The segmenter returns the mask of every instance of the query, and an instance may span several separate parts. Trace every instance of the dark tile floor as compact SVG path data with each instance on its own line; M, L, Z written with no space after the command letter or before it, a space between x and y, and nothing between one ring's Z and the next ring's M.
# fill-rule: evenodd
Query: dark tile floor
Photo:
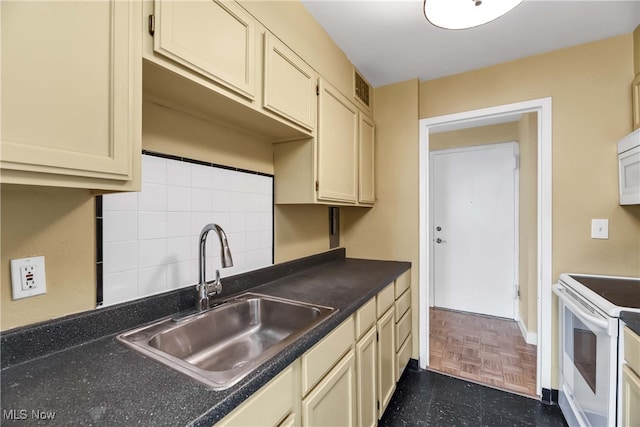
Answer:
M558 405L545 405L537 400L501 391L433 372L422 370L418 371L407 368L397 385L396 391L388 407L379 423L379 426L441 426L445 427L462 426L520 427L530 426L567 427Z

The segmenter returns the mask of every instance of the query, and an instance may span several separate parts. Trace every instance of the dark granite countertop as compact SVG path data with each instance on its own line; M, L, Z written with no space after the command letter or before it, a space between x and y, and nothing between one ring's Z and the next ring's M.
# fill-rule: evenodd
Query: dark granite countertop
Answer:
M638 335L640 336L640 313L627 311L622 311L620 315L620 320L624 321L627 326Z
M326 335L361 306L411 266L409 262L377 261L345 258L343 249L340 255L311 266L287 264L287 268L279 267L278 273L282 277L274 279L274 269L267 270L270 281L249 290L255 292L338 308L337 312L286 348L236 385L224 391L213 391L192 379L158 363L144 358L116 342L115 335L131 326L94 339L32 359L13 364L3 358L1 377L3 424L9 425L12 421L7 419L5 411L14 410L15 419L26 413L27 421L17 421L22 424L51 424L51 421L37 420L32 410L55 413L54 424L59 425L211 425L222 418ZM115 321L106 309L103 316L98 309L91 313L93 323L101 324L99 315L106 321ZM41 325L40 332L57 334L56 329ZM16 346L17 336L11 344Z

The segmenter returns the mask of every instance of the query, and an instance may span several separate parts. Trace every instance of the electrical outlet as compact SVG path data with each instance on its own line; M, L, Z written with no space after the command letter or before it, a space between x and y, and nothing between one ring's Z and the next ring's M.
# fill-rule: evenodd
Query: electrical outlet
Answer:
M44 294L46 293L46 280L44 256L33 257L11 260L12 296L13 300Z

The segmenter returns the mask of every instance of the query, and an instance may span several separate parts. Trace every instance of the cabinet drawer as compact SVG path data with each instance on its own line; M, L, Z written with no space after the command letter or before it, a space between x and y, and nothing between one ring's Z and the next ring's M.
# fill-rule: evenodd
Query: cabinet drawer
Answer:
M395 297L397 298L401 295L408 289L410 288L411 280L411 270L407 270L395 280Z
M396 343L395 348L396 352L399 351L401 345L407 337L411 332L411 309L405 313L405 315L397 322L396 326Z
M397 367L395 380L398 381L403 372L406 367L411 356L412 348L412 334L410 334L405 341L401 346L396 355L396 367Z
M352 346L354 342L354 321L352 316L343 322L339 327L318 343L302 356L302 392L305 396Z
M358 339L364 335L376 322L376 310L375 297L374 297L357 311L355 318L356 339Z
M628 365L632 369L638 374L640 375L640 336L636 335L632 330L625 326L624 331L624 354L625 360Z
M412 291L408 290L398 298L395 303L396 321L410 308L411 304L411 292Z
M377 295L376 299L377 305L376 304L377 310L377 317L380 318L394 303L395 298L394 297L394 289L393 285L389 285Z
M218 425L231 426L246 426L250 425L255 426L277 426L294 410L295 402L294 394L295 386L293 364L273 379L246 401L219 422Z

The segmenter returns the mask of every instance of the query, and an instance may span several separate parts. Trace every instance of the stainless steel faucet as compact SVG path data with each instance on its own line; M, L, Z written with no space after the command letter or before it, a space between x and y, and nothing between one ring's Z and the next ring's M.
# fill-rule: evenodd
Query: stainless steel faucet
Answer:
M205 226L200 233L199 246L199 283L195 286L199 296L196 303L196 311L201 312L209 309L209 297L218 294L222 291L222 285L220 277L220 272L216 268L215 279L208 282L206 280L206 241L209 231L215 231L219 238L221 250L221 266L225 268L233 266L233 262L226 235L223 229L218 224L210 223Z

